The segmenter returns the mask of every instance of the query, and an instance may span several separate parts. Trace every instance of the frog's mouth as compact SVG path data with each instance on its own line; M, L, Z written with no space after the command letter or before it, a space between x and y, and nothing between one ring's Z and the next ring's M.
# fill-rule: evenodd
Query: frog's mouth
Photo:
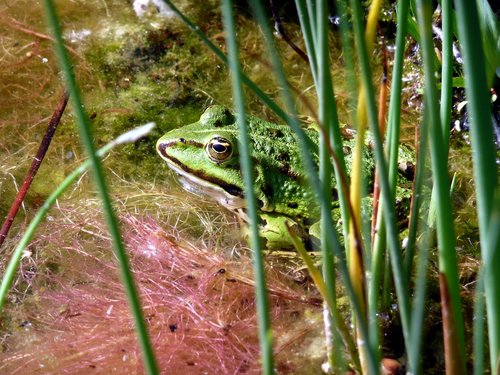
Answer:
M201 178L196 175L198 171L194 171L190 168L183 165L178 165L169 160L166 160L168 166L178 174L180 183L185 190L194 194L204 196L209 196L214 199L223 206L231 210L237 210L245 207L245 202L242 189L237 186L230 184L228 184L218 179L206 176L205 174L201 173L204 178Z

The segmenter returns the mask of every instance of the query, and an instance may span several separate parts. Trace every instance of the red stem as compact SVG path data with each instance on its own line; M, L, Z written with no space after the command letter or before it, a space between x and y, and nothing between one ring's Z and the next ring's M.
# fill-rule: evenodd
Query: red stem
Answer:
M33 160L30 168L26 176L20 189L17 194L13 203L7 215L4 223L0 231L0 247L1 247L7 235L21 205L38 170L47 151L57 127L63 114L67 104L69 96L68 92L65 91L61 97L57 107L56 108L50 121L45 134L41 142L38 150Z

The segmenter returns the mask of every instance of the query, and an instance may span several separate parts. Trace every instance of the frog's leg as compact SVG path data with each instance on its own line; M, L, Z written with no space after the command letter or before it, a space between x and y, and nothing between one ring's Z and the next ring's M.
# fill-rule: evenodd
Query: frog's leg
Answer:
M287 225L293 233L299 237L306 245L307 249L309 241L309 236L302 226L292 219L286 216L269 213L264 213L260 215L261 219L261 236L264 241L265 248L271 250L293 250L294 248L293 243L288 230Z
M321 228L320 221L317 221L310 226L309 231L310 236L311 236L317 239L320 239L321 232Z
M320 219L312 224L309 228L309 235L312 242L319 244L321 236L321 224ZM342 232L342 220L339 207L334 207L332 210L332 217L333 223L335 228L332 228L332 230L336 230L340 235ZM343 239L341 235L340 238L341 244L343 243Z
M260 221L260 236L262 240L263 249L270 250L293 250L294 246L287 228L287 223L291 230L305 243L306 248L310 248L310 241L308 233L295 221L286 216L270 213L259 213ZM243 233L244 233L244 237L248 238L249 233L246 227Z

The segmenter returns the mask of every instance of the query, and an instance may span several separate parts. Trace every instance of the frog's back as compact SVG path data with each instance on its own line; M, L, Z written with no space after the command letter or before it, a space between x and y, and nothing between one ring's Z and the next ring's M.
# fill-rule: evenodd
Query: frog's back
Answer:
M264 211L282 214L301 221L307 220L316 212L314 208L313 197L307 183L298 145L295 134L287 125L274 124L255 117L249 117L249 130L255 174L255 185L258 198L262 200L261 209ZM311 152L315 161L317 161L317 131L308 129L304 130L311 141Z

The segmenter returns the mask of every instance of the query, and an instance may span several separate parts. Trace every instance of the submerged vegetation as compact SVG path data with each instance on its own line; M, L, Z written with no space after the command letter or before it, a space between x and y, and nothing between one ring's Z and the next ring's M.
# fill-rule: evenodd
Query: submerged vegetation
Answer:
M494 148L489 89L494 86L499 62L499 23L489 5L443 1L434 9L430 1L399 1L380 10L378 0L365 9L356 0L337 2L335 11L342 15L333 27L327 1L296 1L293 14L274 8L274 22L257 0L235 7L232 1L171 4L168 15L160 15L151 3L141 19L120 1L57 2L45 1L47 15L53 13L51 33L47 33L42 9L22 1L8 2L0 8L2 47L0 126L2 170L0 212L5 216L59 98L74 76L73 112L67 110L9 235L0 251L2 276L25 228L49 195L91 152L138 125L153 121L158 126L141 140L115 149L101 162L95 157L94 174L86 173L59 199L23 253L18 272L0 315L0 373L120 372L253 373L378 373L381 365L386 373L497 373L499 366L500 279L494 271L500 268L498 156ZM321 214L319 253L264 253L259 240L259 207L252 209L252 163L246 131L249 114L287 125L295 132L307 178ZM246 185L251 238L249 250L240 239L240 225L233 215L208 198L183 193L155 152L155 141L168 130L198 121L203 110L214 103L236 109L240 127L240 164ZM399 143L411 144L417 152L413 199L404 248L401 244L401 199L397 176ZM365 128L369 128L378 184L362 173L366 160L354 158L351 176L345 176L344 153L363 154ZM452 105L467 104L472 138L456 136L448 147ZM314 123L319 132L319 169L314 165L302 123ZM380 208L373 218L359 213L367 195ZM340 122L355 128L356 145L342 141ZM465 97L452 104L452 82L465 84ZM382 42L377 35L377 19L384 19L386 36ZM462 49L463 65L456 64L452 42ZM279 40L272 35L272 21L285 28ZM108 220L116 238L111 238L104 221L115 215L118 221ZM96 185L101 190L106 214L95 196ZM77 123L87 146L79 145ZM63 59L63 43L73 65ZM345 185L332 186L331 174ZM434 49L432 29L440 41ZM341 210L332 218L332 204ZM284 40L294 40L295 51ZM62 24L62 41L56 24Z

